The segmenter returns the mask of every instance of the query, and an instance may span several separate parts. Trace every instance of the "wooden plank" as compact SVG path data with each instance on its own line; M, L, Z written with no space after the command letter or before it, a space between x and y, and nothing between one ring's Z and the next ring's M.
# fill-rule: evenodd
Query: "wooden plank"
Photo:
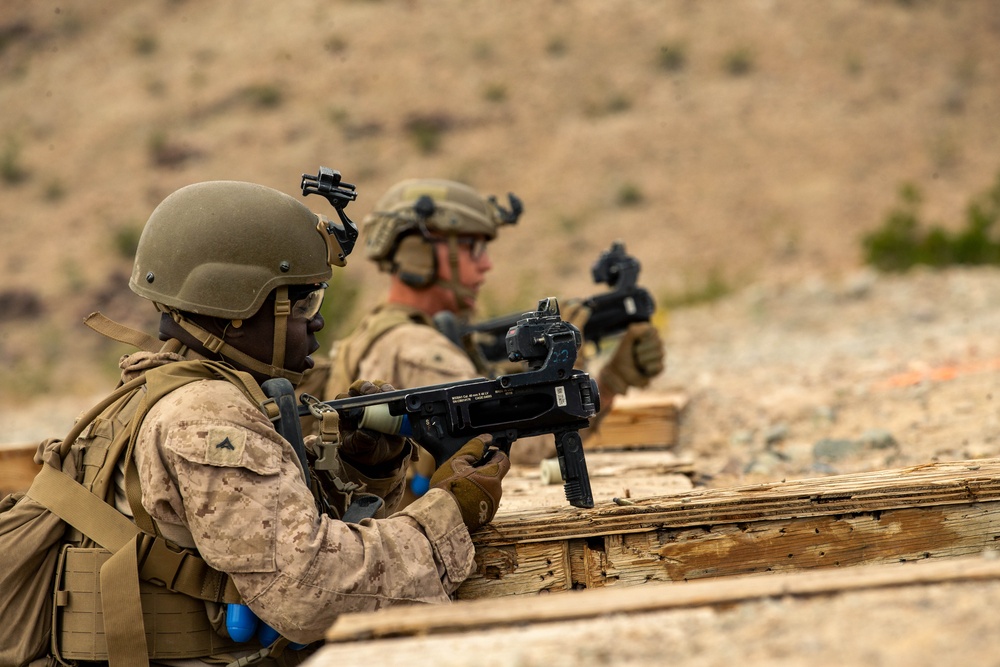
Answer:
M637 394L616 397L612 409L587 436L586 445L588 451L654 448L653 449L669 448L677 445L680 414L688 399L680 394Z
M633 499L625 506L606 500L588 511L563 505L530 510L500 517L477 532L474 537L477 544L503 544L594 536L614 533L643 532L665 525L680 527L797 518L944 504L956 504L1000 499L1000 458L928 464L900 469L788 481L724 489L702 489L666 496Z
M26 491L40 468L33 460L34 455L37 449L37 443L26 444L12 443L0 444L0 498L10 493Z
M692 461L680 459L670 451L633 451L629 453L601 451L587 452L586 457L595 502L611 502L614 497L630 498L689 491L693 488L691 478L695 472ZM503 481L503 494L499 511L501 515L546 507L567 507L562 483L543 483L540 466L515 465Z
M475 534L477 571L458 590L460 600L610 586L628 586L654 581L675 581L763 572L834 567L961 556L979 552L1000 540L1000 459L952 463L731 489L690 491L673 496L642 499L624 507L609 502L590 510L558 507L503 514ZM558 572L565 562L550 556L561 549L527 549L538 544L566 544L564 551L570 554L568 571Z
M369 613L346 614L338 618L326 635L327 642L348 642L378 638L445 633L460 633L513 626L609 616L616 614L641 614L659 610L730 604L746 600L785 596L812 596L871 589L966 581L987 581L1000 579L1000 561L995 558L968 557L947 560L771 575L756 575L683 583L651 584L636 588L610 588L582 591L556 596L536 596L528 598L462 601L447 605L421 607L418 614L410 607L395 607ZM328 664L317 660L316 665Z

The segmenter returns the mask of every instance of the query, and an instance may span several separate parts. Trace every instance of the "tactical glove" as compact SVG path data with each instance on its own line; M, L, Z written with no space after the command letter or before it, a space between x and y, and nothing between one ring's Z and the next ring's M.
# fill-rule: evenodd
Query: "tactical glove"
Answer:
M504 453L495 448L488 448L489 436L472 439L455 454L438 468L430 480L430 487L446 490L456 499L464 521L470 532L491 521L497 510L501 497L501 481L510 468L510 461ZM480 460L488 449L488 459L484 464L474 467Z
M601 370L599 376L599 382L616 394L623 394L630 387L647 387L651 379L663 371L665 364L665 350L656 328L648 323L634 323L629 326L609 360Z
M339 422L340 446L339 453L341 458L352 465L367 468L366 473L376 469L386 474L398 468L401 463L406 443L405 438L381 433L368 429L359 428L358 420L345 414L340 416ZM394 387L383 380L368 381L364 380L356 380L349 388L347 394L338 394L337 399L394 391Z

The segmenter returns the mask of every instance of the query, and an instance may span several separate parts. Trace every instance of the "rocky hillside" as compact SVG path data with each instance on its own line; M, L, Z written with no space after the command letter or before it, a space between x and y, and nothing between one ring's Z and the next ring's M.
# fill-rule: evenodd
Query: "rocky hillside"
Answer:
M528 211L494 246L495 274L483 298L484 315L521 308L548 294L581 295L591 291L589 264L612 240L621 238L643 263L642 281L664 303L760 284L788 286L845 280L860 265L859 238L880 224L905 181L921 189L926 219L959 226L969 199L992 183L1000 166L1000 61L994 55L1000 31L1000 5L990 0L841 0L819 3L784 0L749 0L723 3L562 0L504 3L402 0L206 3L172 0L54 3L8 0L0 6L0 389L7 401L104 391L121 346L106 344L79 324L95 308L134 326L149 326L152 312L125 287L134 242L148 213L169 191L207 178L253 180L296 194L300 175L323 164L340 170L361 192L349 211L360 221L384 189L403 177L431 175L464 180L488 193L517 192ZM333 305L345 313L330 329L347 326L384 286L378 275L358 257L341 276ZM710 336L738 337L709 319Z

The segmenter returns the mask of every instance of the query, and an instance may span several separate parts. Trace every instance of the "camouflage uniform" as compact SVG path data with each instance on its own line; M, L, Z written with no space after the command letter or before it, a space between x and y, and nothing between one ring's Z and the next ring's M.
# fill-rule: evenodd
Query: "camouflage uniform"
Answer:
M142 503L166 538L186 547L195 548L209 565L230 575L250 609L291 641L304 643L320 640L338 613L368 611L399 603L443 603L472 571L474 548L455 501L446 492L434 489L404 511L387 519L355 525L320 516L300 473L294 451L239 389L222 380L205 380L178 388L151 407L139 431L135 454L143 490ZM390 479L367 479L345 463L342 467L374 493L398 497L405 464ZM172 353L137 353L123 364L125 380L139 370L183 359Z
M475 557L469 531L492 518L500 498L500 481L510 465L504 455L492 456L490 465L472 469L485 443L473 439L433 489L406 510L385 517L399 506L412 445L404 439L366 433L342 420L340 448L325 448L322 470L312 470L308 486L296 450L278 434L265 411L262 384L277 377L298 384L324 324L319 312L334 266L344 267L358 231L342 211L345 199L353 199L353 186L341 183L337 172L322 168L316 177L303 176L303 194L322 193L335 205L340 223L316 214L284 193L256 184L233 181L198 182L175 191L153 211L140 237L129 287L161 312L159 338L99 317L87 317L88 325L113 339L145 350L121 360L123 386L91 411L67 440L84 453L80 492L66 485L59 490L95 494L100 508L86 517L54 502L72 518L74 557L83 564L63 591L64 616L87 619L65 632L48 626L54 649L70 648L71 660L139 665L151 656L156 664L189 665L205 660L267 666L299 663L309 651L283 651L287 643L316 643L340 613L375 610L393 604L445 602L472 570ZM258 640L234 645L226 631L222 603L243 603L285 640L257 639L268 645L255 656ZM387 505L377 517L349 524L338 520L352 492L381 496ZM105 501L133 519L135 527L103 512ZM101 595L102 628L91 603L95 592ZM250 639L255 626L250 618L243 629ZM141 597L164 582L168 590ZM356 391L388 390L369 383ZM38 490L61 495L46 482ZM31 645L31 659L44 649Z
M346 391L353 381L361 377L382 379L397 388L412 388L476 378L481 376L465 351L456 345L436 329L427 315L407 306L385 302L370 313L349 337L337 343L331 353L332 369L323 394L330 399ZM426 478L433 474L435 467L434 459L421 449L412 470ZM405 502L411 502L415 496L408 491Z
M392 328L372 343L367 352L358 363L358 377L383 378L397 388L411 388L475 378L481 376L465 351L456 345L436 329L430 321L420 323L411 321ZM386 304L384 310L403 307Z
M381 378L398 388L413 388L472 379L483 376L467 352L438 330L427 315L398 304L387 303L381 305L368 315L350 336L338 342L332 352L333 368L324 392L325 397L333 397L342 392L357 378ZM509 455L513 463L536 465L541 459L556 455L552 436L536 436L519 439ZM422 451L414 466L416 472L428 478L434 471L434 458ZM397 320L396 324L370 341L364 332L382 327L372 324L375 319Z

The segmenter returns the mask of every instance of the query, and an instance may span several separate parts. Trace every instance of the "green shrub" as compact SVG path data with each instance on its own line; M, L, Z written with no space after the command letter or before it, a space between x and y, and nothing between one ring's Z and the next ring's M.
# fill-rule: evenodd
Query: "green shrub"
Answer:
M631 101L624 93L613 93L608 99L606 105L606 109L609 114L624 112L630 109L632 105Z
M560 57L566 54L568 50L568 45L566 41L563 37L556 36L551 38L546 45L546 52L549 56L556 57Z
M494 60L495 52L493 45L485 40L480 40L473 43L472 55L475 60L484 62Z
M645 198L643 193L639 187L632 183L625 183L619 189L616 196L616 202L619 207L630 207L637 206L643 202Z
M557 224L560 230L568 234L574 234L580 231L583 222L579 217L572 215L564 214L557 217Z
M590 118L599 118L627 111L632 107L632 103L629 97L623 93L615 91L605 91L606 98L596 101L592 100L585 102L583 110L584 115Z
M454 125L452 119L444 114L413 114L405 121L404 128L409 135L420 152L424 154L433 154L439 149L444 133Z
M494 83L489 85L484 89L483 94L484 99L489 102L497 103L505 101L508 95L506 86L501 83Z
M749 49L741 47L731 50L724 56L723 63L723 67L731 76L743 76L749 74L754 68L754 63L753 56Z
M687 288L679 292L661 294L658 299L658 305L663 308L669 309L714 302L726 296L732 292L732 288L717 269L713 269L701 285Z
M327 38L324 43L324 49L331 54L340 54L346 52L348 44L346 40L342 37L338 35L334 35Z
M131 225L118 228L114 233L113 238L115 248L119 255L123 258L131 260L135 257L135 254L142 229L142 225L134 226Z
M15 185L23 182L28 179L29 174L28 170L22 165L20 154L20 145L15 139L8 139L2 155L0 155L0 177L6 184Z
M666 44L660 47L658 60L658 64L661 69L671 72L681 71L686 66L686 59L685 46L680 43L674 43L672 44Z
M55 179L51 179L46 185L43 192L43 197L46 202L58 202L65 198L66 193L66 189L62 181Z
M151 34L143 33L133 37L132 44L133 51L137 54L143 56L148 56L154 54L158 49L159 45L155 37Z
M921 199L919 190L912 184L904 184L899 193L900 201L886 216L882 227L864 236L862 240L865 262L882 271L891 272L905 271L916 265L943 267L954 265L1000 265L1000 242L992 231L1000 215L1000 173L996 181L990 189L974 198L966 209L966 226L955 232L950 232L937 224L924 229L919 214Z
M254 107L260 109L273 109L279 107L285 98L282 90L279 86L272 84L257 84L246 87L243 91L246 100Z
M919 243L918 234L918 210L920 202L920 192L913 184L904 184L899 191L900 204L889 212L881 228L865 236L862 242L865 254L865 262L883 271L901 271L910 268L916 261Z
M860 56L855 53L851 53L846 56L844 65L846 73L853 77L858 77L864 72L864 65Z

